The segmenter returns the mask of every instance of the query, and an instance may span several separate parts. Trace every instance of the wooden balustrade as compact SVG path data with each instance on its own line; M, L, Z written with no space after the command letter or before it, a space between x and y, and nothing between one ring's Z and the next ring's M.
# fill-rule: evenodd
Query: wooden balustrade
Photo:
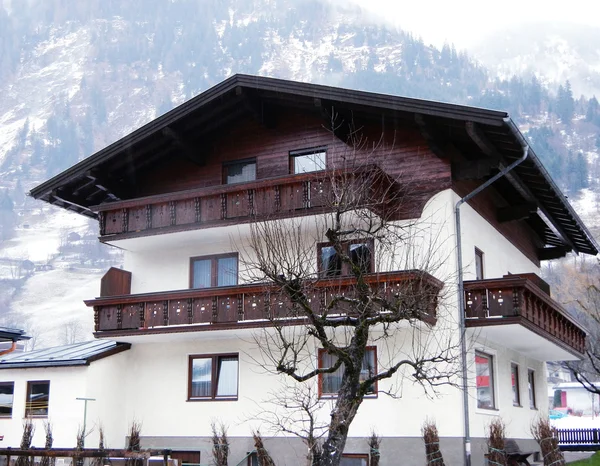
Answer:
M467 321L467 326L474 327L484 325L490 325L512 323L524 323L532 325L546 336L563 343L581 355L585 349L585 332L582 328L569 314L529 277L505 276L504 278L464 282L465 300L465 314Z
M356 200L356 207L365 207L379 214L393 218L398 217L397 207L393 201L395 193L395 182L378 167L370 166L350 171L327 171L283 176L230 185L223 185L108 203L93 207L98 214L101 240L110 240L161 233L250 222L256 220L323 213L330 210L335 200L335 186L342 187L352 194L351 182L357 186L355 194L364 197ZM403 213L409 210L410 206L402 205Z
M128 334L206 330L222 328L264 326L275 320L294 322L304 322L304 314L294 307L287 296L268 284L254 284L236 286L186 290L106 297L86 301L86 305L94 307L95 331L100 334L123 333ZM418 271L400 271L368 275L367 280L389 302L402 303L401 308L410 316L434 325L438 294L444 284L427 273ZM349 277L335 279L320 280L308 289L310 303L314 312L320 314L322 309L333 297L341 295L352 296L355 282ZM340 306L336 306L335 314L353 314Z

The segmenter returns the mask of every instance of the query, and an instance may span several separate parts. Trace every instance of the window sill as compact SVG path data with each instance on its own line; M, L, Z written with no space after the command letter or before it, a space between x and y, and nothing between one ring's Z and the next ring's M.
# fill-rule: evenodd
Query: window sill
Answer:
M227 401L238 401L238 397L221 397L217 398L191 398L186 400L186 402L213 402L218 401L216 402Z
M337 394L323 394L319 396L319 399L329 400L332 399L336 399L338 398ZM370 394L364 396L363 399L376 399L378 398L378 394Z
M486 415L491 416L495 416L499 415L499 409L495 408L476 408L475 413L478 414Z
M27 415L22 419L46 419L49 417L48 414L43 414L45 415Z

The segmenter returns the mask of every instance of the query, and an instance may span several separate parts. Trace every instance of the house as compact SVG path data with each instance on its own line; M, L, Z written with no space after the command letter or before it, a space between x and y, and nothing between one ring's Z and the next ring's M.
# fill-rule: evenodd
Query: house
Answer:
M363 368L366 377L379 373L398 353L430 351L433 334L440 350L457 346L462 376L458 373L430 399L407 371L378 382L363 402L350 429L343 464L367 464L369 451L366 439L374 428L381 437L381 466L396 465L399 451L406 466L423 464L424 449L420 430L425 418L436 420L446 465L483 464L487 424L497 415L506 421L508 436L517 440L523 450L538 449L529 430L533 420L548 409L545 362L582 358L587 333L551 296L551 289L539 276L542 262L573 253L597 255L597 244L507 114L502 112L253 76L235 75L31 190L32 197L98 220L101 242L124 250L124 270L110 269L102 280L99 297L85 302L94 313L96 339L128 343L131 349L106 360L112 365L105 389L88 408L88 418L102 422L115 447L123 447L131 420L142 422L142 446L188 452L196 463L210 460L212 421L225 423L231 440L231 465L243 460L253 448L251 430L261 428L267 447L279 465L305 464L306 446L296 437L281 432L272 438L260 415L272 409L273 391L286 388L284 378L259 363L268 341L262 339L279 320L302 336L303 321L285 314L286 300L272 297L266 284L254 282L256 253L250 245L257 225L283 224L308 252L300 262L316 276L315 307L342 288L353 286L328 243L322 226L337 204L326 201L347 180L371 179L368 191L380 194L380 203L359 203L349 214L359 217L364 212L385 218L407 232L419 231L411 243L385 244L383 240L347 242L347 250L367 273L366 283L400 299L396 291L419 276L436 296L420 305L411 325L397 327L386 344L373 334ZM327 420L339 380L335 373L306 382L323 402L316 419ZM310 367L331 367L332 359L311 340L305 362ZM384 246L393 248L393 254L383 254Z
M560 410L578 416L590 416L596 419L600 414L600 396L587 390L583 385L578 382L563 382L552 386L553 408L565 408ZM598 390L598 383L592 385Z
M107 340L92 341L24 352L16 352L0 356L0 437L3 437L2 447L19 446L21 442L23 419L30 418L34 420L35 428L32 446L42 448L45 444L45 431L43 423L49 420L53 429L54 446L73 448L76 443L78 429L84 424L84 402L78 398L97 398L101 409L107 409L106 402L109 396L111 400L110 408L113 409L118 399L119 381L112 379L112 372L119 367L119 354L129 349L130 345ZM104 416L105 421L113 425L119 413L114 413L112 418ZM98 426L91 417L88 425L97 432ZM122 439L110 438L109 441L116 442Z

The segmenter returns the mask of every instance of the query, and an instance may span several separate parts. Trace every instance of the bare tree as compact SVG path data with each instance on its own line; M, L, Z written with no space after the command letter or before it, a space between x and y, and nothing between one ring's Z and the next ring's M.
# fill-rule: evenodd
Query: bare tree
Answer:
M563 362L565 366L569 369L577 381L582 384L585 389L592 393L600 395L600 351L600 260L592 263L584 262L580 263L576 279L569 281L567 295L562 294L561 298L569 304L575 303L578 307L578 319L586 323L587 331L586 346L583 360ZM564 265L560 270L568 277L573 277L572 270Z
M306 204L323 206L324 215L281 220L270 220L251 224L251 239L243 259L246 271L255 281L266 282L267 317L271 320L271 326L255 337L261 352L261 366L288 377L297 384L312 383L333 376L339 377L319 461L320 466L339 466L350 427L365 396L373 393L380 381L393 378L395 382L407 377L422 385L427 393L435 393L437 385L457 383L459 347L458 335L443 323L454 313L442 312L445 302L442 292L443 283L431 274L448 276L447 261L452 249L442 247L441 226L421 219L413 221L419 191L408 176L395 180L374 164L377 158L363 158L367 142L356 137L349 153L334 156L337 164L334 170L316 175L305 190ZM287 407L304 415L303 432L292 432L306 440L311 437L312 411L318 406L300 402L292 395ZM386 348L386 355L378 361L376 369L369 361L369 347L376 344ZM324 242L319 265L315 264L315 243ZM281 430L287 432L285 417L278 417ZM399 386L393 384L388 394L395 396Z
M63 334L62 336L63 344L66 345L74 344L82 341L83 329L80 321L76 319L72 319L63 324Z

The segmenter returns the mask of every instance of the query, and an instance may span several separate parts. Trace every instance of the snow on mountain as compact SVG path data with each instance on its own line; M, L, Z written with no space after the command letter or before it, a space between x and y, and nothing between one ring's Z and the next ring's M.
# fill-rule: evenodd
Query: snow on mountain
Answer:
M491 68L500 76L508 78L515 74L525 76L534 74L550 87L555 87L567 80L571 82L575 96L584 95L588 97L600 94L600 29L589 26L555 23L532 23L515 28L497 32L481 41L469 51L484 64Z

